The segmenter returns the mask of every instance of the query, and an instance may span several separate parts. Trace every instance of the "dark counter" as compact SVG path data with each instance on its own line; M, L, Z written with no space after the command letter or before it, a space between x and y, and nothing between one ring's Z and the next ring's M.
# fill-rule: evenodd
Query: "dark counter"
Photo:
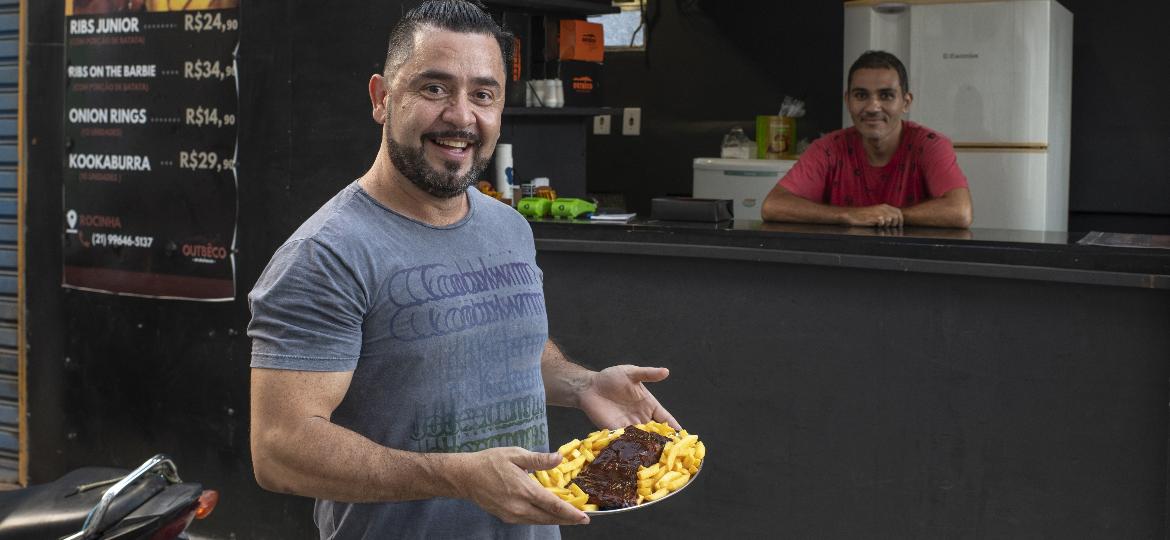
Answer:
M722 225L640 222L623 225L548 221L532 223L544 280L550 332L572 359L594 368L623 363L669 367L669 380L648 386L684 426L707 442L708 461L688 491L643 511L596 518L588 528L563 528L564 538L774 537L779 538L1166 538L1167 527L1170 349L1170 256L1166 250L1078 245L1079 234L977 230L905 229L894 235L875 230L740 222ZM578 411L549 408L550 442L556 446L593 429Z
M1170 249L1115 247L1077 244L1086 233L978 229L909 228L883 231L875 228L791 224L738 220L714 224L654 221L619 223L544 219L531 221L539 250L620 253L764 261L1024 279L1163 289L1170 288Z

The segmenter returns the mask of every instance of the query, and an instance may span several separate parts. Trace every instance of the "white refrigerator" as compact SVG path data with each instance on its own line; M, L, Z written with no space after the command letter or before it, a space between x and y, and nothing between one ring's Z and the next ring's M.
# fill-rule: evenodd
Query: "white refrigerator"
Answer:
M1070 134L1073 14L1054 0L944 1L928 0L897 2L858 0L845 3L844 72L865 50L885 50L896 55L906 64L913 101L907 118L947 135L953 141L960 166L970 182L977 228L1067 231ZM843 111L844 126L853 125L847 110Z

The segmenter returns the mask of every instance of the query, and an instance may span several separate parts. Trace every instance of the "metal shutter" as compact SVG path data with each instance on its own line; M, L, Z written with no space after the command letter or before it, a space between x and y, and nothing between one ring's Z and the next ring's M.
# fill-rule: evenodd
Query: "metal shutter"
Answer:
M0 0L0 483L16 483L19 479L20 420L19 407L20 385L18 377L20 356L19 321L22 311L18 297L20 277L18 273L19 232L18 217L20 210L18 162L18 125L20 52L20 0Z

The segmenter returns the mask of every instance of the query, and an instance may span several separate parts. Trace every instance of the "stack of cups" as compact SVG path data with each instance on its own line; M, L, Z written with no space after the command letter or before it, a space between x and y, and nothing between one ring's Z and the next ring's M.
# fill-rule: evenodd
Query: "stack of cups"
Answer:
M500 193L502 198L511 200L514 207L518 198L514 188L516 184L514 174L512 144L501 143L496 145L495 154L495 189Z

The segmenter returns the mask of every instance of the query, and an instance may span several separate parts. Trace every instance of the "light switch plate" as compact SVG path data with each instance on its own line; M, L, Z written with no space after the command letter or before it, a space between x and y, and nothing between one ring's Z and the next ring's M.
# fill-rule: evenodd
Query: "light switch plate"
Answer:
M610 115L597 115L593 117L593 134L598 135L607 135L611 133L611 119Z
M640 128L641 124L640 117L641 108L625 108L623 112L622 135L640 135Z

